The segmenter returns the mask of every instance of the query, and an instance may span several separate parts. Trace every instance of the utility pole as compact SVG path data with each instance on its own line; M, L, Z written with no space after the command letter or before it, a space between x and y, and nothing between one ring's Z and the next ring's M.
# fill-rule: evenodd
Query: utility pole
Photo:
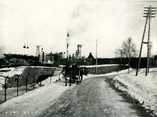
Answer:
M45 53L43 47L41 50L42 55L41 56L41 62L43 66L45 59Z
M123 50L124 49L120 48L120 66L124 65L123 64Z
M40 48L41 46L40 45L36 45L36 56L38 59L39 62L40 60Z
M17 77L16 81L17 79L17 97L19 95L18 92L19 92L18 87L19 83L19 79Z
M98 59L97 60L98 54L97 50L98 46L98 40L96 38L96 73L97 75L97 71Z
M67 59L67 63L69 60L69 39L70 35L68 31L66 39L66 47Z
M5 78L5 83L4 87L5 91L5 102L7 99L7 82L8 78Z
M17 75L16 74L15 78L17 85L16 83L17 87L17 97L19 94L19 88L18 90L19 84L19 77L21 76Z
M28 73L26 76L26 94L28 91L28 78L30 74Z
M28 80L26 77L26 92L27 94L28 89L27 85L29 84L27 84Z
M24 51L25 49L24 56L26 54L27 55L28 54L27 51L29 48L28 44L24 44L23 47Z
M129 43L129 48L128 53L129 51L128 58L128 73L130 73L130 68L131 56L131 38L128 39Z
M144 7L144 16L142 17L146 18L144 29L142 37L141 45L140 50L138 61L138 63L136 71L136 77L138 74L141 62L141 57L143 45L144 44L148 45L147 46L147 62L145 76L146 74L146 77L149 72L149 67L150 53L150 28L151 24L150 26L151 22L151 18L154 18L155 17L156 7L152 7L150 4L148 7ZM148 26L148 37L147 41L144 41L145 35L147 28L147 24Z

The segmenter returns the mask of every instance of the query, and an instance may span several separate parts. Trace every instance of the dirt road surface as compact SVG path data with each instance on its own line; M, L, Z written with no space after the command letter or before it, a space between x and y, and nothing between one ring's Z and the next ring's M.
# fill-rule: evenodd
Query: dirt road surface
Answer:
M84 80L81 84L67 91L57 100L55 104L51 105L40 117L148 117L148 115L146 115L136 108L134 104L129 103L117 92L113 89L111 87L105 80L108 77L100 77L96 78L93 78Z

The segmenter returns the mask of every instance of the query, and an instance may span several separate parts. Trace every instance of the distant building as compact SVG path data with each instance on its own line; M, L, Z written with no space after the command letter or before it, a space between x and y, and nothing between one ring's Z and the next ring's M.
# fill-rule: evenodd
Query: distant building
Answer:
M55 53L51 53L53 52L46 54L45 55L44 60L44 64L60 64L61 59L65 58L64 57L64 53L63 52Z
M36 48L36 56L39 57L40 55L40 45L37 45Z
M83 45L79 44L78 43L77 48L75 55L77 59L80 59L81 57L81 52L82 46Z
M45 59L44 63L53 64L54 62L54 55L51 51L51 53L45 55Z
M45 60L45 53L43 48L41 48L41 52L39 54L39 62L42 64L44 64Z
M90 52L86 60L87 64L89 65L93 65L95 63L95 59L91 52Z

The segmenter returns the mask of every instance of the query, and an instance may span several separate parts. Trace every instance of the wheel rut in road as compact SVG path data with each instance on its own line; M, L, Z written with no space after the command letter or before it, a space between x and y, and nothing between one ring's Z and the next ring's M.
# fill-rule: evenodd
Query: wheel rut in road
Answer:
M52 105L46 110L43 113L40 117L88 117L146 117L143 115L138 113L140 113L133 105L129 103L117 92L105 81L106 77L96 77L98 78L93 78L84 80L80 85L78 85L71 89L66 91L65 92L56 102L56 103Z

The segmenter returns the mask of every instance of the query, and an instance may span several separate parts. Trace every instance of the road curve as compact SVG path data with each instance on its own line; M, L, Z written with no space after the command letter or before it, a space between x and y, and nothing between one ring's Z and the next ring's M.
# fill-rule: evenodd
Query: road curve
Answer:
M144 115L139 114L138 110L135 109L133 105L127 102L123 97L110 87L110 86L104 79L107 77L101 77L97 78L93 78L84 80L81 84L75 87L70 90L66 91L56 102L56 103L52 105L45 111L43 113L40 117L86 117L144 117Z

